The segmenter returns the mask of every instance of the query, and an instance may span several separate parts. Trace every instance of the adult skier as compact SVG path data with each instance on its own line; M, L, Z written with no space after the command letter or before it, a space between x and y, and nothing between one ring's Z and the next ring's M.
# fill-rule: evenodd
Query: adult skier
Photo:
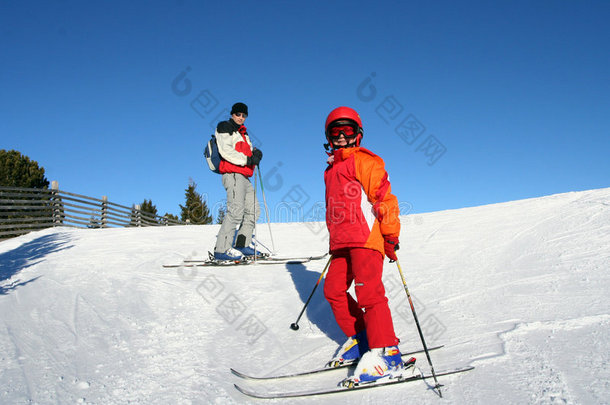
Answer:
M400 221L397 198L392 194L388 176L382 159L370 151L360 146L364 134L361 119L356 111L348 107L338 107L330 112L325 122L326 148L330 149L327 168L324 174L326 193L326 220L330 238L330 251L332 257L324 287L324 294L330 305L338 325L348 338L335 357L327 365L331 367L346 363L359 362L352 378L357 382L369 382L390 375L402 367L401 356L397 346L399 340L395 335L392 318L382 281L384 254L391 260L397 260L395 252L399 246ZM357 301L347 292L354 281Z
M255 191L249 179L253 175L255 166L259 164L262 158L261 150L254 148L250 140L244 123L248 115L248 108L246 104L239 102L232 106L230 120L219 122L215 134L219 152L222 158L219 169L222 176L222 183L227 193L227 208L225 216L217 237L214 253L214 258L218 260L238 260L246 256L253 256L256 250L251 247L252 235L256 221L260 214L260 208L255 197ZM235 231L238 225L239 229L235 238Z

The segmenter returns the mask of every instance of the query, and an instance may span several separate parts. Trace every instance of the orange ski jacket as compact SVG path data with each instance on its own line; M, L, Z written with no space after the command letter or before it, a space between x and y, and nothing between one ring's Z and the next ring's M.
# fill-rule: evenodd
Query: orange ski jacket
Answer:
M330 238L330 251L352 247L362 247L376 250L384 254L384 237L398 237L400 232L399 208L397 198L392 194L388 175L385 169L384 161L372 152L362 147L336 149L329 160L329 165L324 174L326 190L326 220Z

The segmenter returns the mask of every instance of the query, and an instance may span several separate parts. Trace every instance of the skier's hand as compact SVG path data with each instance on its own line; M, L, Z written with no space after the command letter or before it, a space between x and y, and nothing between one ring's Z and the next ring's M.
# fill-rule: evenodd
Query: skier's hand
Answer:
M385 237L384 240L384 248L386 256L392 261L396 261L397 257L395 251L399 249L399 241L397 237Z
M263 154L261 150L255 148L252 153L252 156L248 157L247 160L247 165L258 165L262 159Z

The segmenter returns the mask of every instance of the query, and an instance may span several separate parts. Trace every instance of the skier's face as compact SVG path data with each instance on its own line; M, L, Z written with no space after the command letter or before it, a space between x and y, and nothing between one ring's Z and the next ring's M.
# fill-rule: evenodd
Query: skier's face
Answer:
M337 148L341 148L347 146L347 141L346 137L342 134L339 135L341 136L336 137L332 137L332 142L336 149Z
M235 113L231 115L233 119L238 125L243 125L247 116L247 114L243 113Z
M356 146L356 137L354 136L345 136L345 132L341 132L338 136L330 137L331 141L335 150L336 149L347 147L351 147Z
M327 137L332 144L334 149L356 146L357 138L359 134L359 126L354 122L343 120L335 121L328 126L326 133Z

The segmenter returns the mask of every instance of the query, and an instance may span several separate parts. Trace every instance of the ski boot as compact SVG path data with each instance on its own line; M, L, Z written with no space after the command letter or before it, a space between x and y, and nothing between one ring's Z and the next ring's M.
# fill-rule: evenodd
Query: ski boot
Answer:
M214 260L221 261L239 261L243 259L243 254L239 251L233 248L229 248L226 252L217 252L215 251L213 255Z
M242 253L245 259L254 259L254 258L258 259L264 257L264 255L260 251L256 249L253 241L246 247L246 239L245 235L237 235L235 239L235 249Z
M252 247L253 245L245 247L236 247L235 249L242 253L243 257L247 259L253 259L256 257L257 259L261 259L265 257L265 256L261 251L257 250L256 250Z
M382 348L376 348L372 349L363 355L358 364L353 376L347 378L339 384L343 386L349 388L364 384L374 383L382 379L388 379L402 377L405 370L414 367L415 361L414 357L410 358L407 362L403 363L400 352L397 346Z
M344 365L355 363L362 355L368 351L368 341L365 329L355 335L348 338L348 339L338 351L338 352L332 360L327 363L325 367L332 368Z

